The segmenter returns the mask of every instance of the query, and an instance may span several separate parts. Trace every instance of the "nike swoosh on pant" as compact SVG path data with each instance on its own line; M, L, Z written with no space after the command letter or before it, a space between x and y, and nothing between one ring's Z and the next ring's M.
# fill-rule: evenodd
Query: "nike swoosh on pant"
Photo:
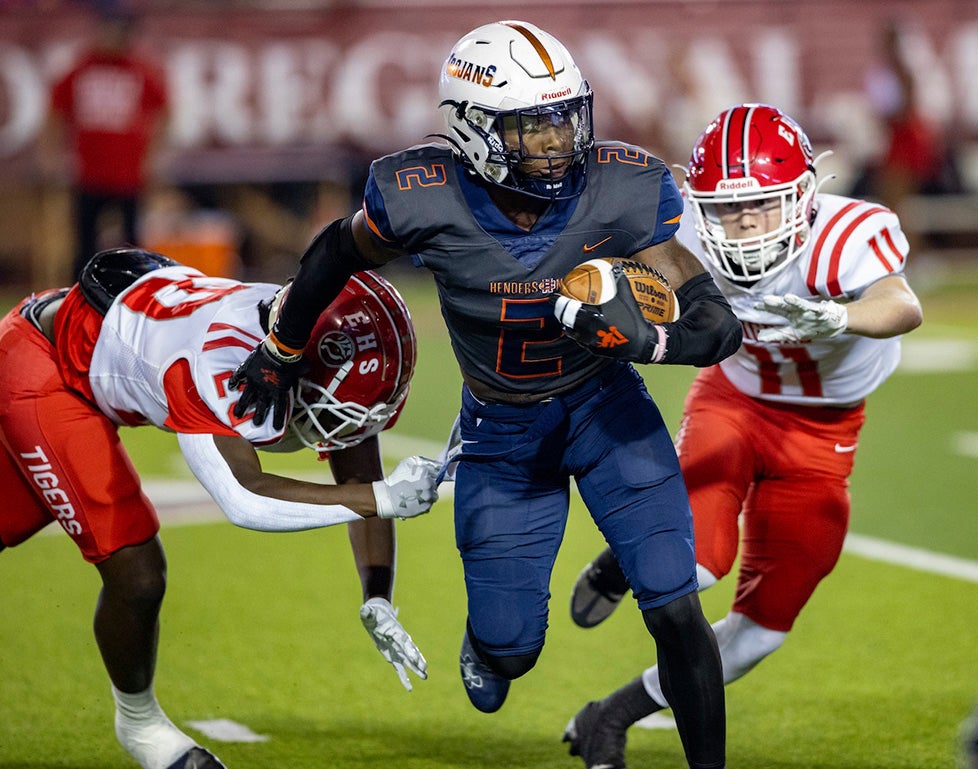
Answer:
M836 443L834 448L836 453L846 453L853 452L857 448L857 444L846 446Z

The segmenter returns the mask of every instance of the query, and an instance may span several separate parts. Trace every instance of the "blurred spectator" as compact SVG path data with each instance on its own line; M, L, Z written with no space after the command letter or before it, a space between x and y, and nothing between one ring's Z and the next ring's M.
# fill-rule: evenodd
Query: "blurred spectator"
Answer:
M167 95L164 79L155 66L134 52L132 45L136 19L133 15L114 7L100 9L94 42L67 73L51 89L51 114L43 143L48 169L59 163L64 177L66 167L75 191L74 210L76 238L73 273L76 278L87 257L105 247L121 245L138 245L137 220L154 153L160 142L167 110ZM121 243L99 243L100 220L107 211L117 211L121 219Z
M867 98L884 125L884 140L880 153L870 161L852 191L853 195L872 198L895 210L906 196L917 194L934 194L959 191L959 186L941 124L922 109L916 74L908 56L906 31L899 22L892 20L883 28L882 62L867 73L865 84Z
M667 77L662 85L663 93L662 114L669 115L668 120L662 121L663 159L670 163L686 165L689 159L690 148L705 127L719 114L730 105L750 101L748 88L736 72L730 60L730 52L713 38L673 44L667 55Z

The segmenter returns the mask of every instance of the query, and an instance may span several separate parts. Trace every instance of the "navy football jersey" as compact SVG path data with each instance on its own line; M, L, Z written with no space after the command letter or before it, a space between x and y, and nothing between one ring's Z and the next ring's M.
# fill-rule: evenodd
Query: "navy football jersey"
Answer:
M578 199L552 203L530 232L520 229L502 215L481 185L468 176L449 148L434 144L417 146L373 161L363 206L371 230L385 245L403 250L434 274L445 322L465 381L482 397L541 399L572 388L607 366L610 359L596 357L562 334L549 298L560 278L584 260L599 257L625 257L674 235L683 208L678 189L663 162L639 148L619 143L597 143L589 159L587 188Z

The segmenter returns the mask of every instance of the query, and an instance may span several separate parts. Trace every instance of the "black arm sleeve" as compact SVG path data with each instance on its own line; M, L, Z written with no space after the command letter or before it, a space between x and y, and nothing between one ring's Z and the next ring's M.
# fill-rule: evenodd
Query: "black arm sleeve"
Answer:
M676 322L660 324L667 332L667 350L661 362L667 364L685 364L703 367L713 365L734 353L742 342L742 329L740 323L709 273L703 273L692 278L677 289L676 293L679 301L681 314Z
M274 328L275 337L283 344L296 349L303 349L321 313L337 297L353 273L377 267L361 255L354 240L351 228L352 215L335 221L323 228L307 248L300 261L300 265Z

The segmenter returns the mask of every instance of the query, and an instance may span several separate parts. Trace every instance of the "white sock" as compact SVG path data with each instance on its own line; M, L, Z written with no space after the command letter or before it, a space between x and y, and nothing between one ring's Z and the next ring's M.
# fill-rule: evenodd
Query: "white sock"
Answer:
M131 694L122 692L113 686L112 691L116 705L115 722L116 735L122 746L133 756L143 769L167 769L178 759L197 744L194 740L177 728L165 714L156 699L152 685L146 691Z
M785 640L787 633L768 629L752 621L744 615L732 611L727 615L712 625L718 642L723 670L724 686L737 680L748 672L767 656L779 648ZM664 707L669 707L659 681L658 665L643 671L642 678L646 691L653 700Z

